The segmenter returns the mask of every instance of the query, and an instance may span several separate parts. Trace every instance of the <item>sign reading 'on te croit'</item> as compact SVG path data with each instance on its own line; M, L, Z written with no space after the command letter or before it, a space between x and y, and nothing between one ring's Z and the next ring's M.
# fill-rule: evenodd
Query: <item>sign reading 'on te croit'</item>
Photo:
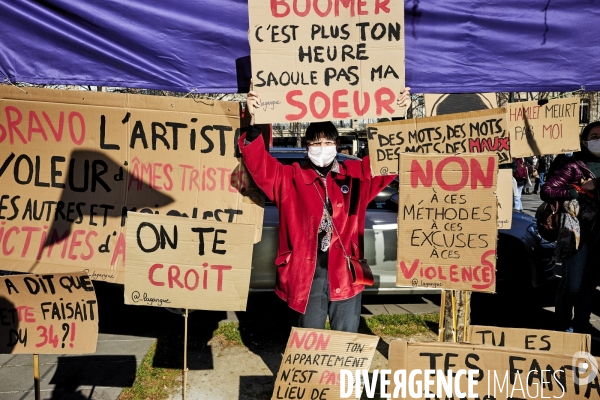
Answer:
M125 275L125 300L126 304L212 310L245 311L249 288L253 243L254 225L234 224L203 221L186 218L137 213L128 213L127 238L127 261Z

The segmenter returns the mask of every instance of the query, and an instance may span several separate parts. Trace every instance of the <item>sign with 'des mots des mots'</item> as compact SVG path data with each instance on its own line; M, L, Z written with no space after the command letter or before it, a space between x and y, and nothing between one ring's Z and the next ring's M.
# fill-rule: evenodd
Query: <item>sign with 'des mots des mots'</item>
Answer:
M509 137L506 130L506 110L502 108L443 115L431 117L385 122L367 125L367 132L372 173L378 175L397 174L400 160L404 153L431 154L478 153L492 153L497 155L500 164L511 163Z

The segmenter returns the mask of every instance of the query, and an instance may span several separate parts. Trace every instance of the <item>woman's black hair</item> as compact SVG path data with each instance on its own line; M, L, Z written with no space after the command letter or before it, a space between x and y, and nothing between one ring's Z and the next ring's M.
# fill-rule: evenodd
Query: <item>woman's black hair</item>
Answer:
M596 127L600 127L600 121L596 121L596 122L589 123L582 131L580 137L581 140L586 141L589 135L591 130Z
M307 142L313 142L319 140L320 138L324 138L328 140L336 141L338 138L338 133L337 129L333 123L329 121L324 122L314 122L309 125L306 130L305 134L305 138Z

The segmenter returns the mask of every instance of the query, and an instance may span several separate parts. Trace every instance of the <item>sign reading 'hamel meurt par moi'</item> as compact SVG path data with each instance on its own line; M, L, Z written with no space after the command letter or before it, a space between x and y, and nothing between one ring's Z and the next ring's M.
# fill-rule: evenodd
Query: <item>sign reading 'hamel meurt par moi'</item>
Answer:
M369 370L379 340L377 336L327 330L292 328L279 370L275 384L272 400L289 399L320 399L325 400L341 398L340 388L341 380L340 372L344 370L357 371Z
M261 96L262 106L256 113L256 122L261 123L332 120L336 119L393 117L402 116L405 111L396 106L397 96L405 86L404 7L403 1L373 0L350 1L330 0L300 1L294 0L254 0L249 2L250 39L253 82L254 89Z
M495 292L495 278L497 227L497 202L495 194L497 181L498 161L496 154L472 154L458 155L418 154L404 153L400 161L398 227L398 248L397 285L406 286L490 292Z
M12 275L0 278L0 353L23 354L82 354L95 353L98 335L98 307L94 288L90 277L83 272L70 273L48 274L33 274Z
M41 274L85 270L93 278L122 284L125 258L125 228L128 211L187 217L200 220L258 225L254 240L260 240L263 210L258 204L262 201L237 153L236 143L240 128L239 103L211 101L196 102L191 99L155 96L27 88L27 95L15 87L1 86L0 91L0 255L3 269Z
M125 303L129 304L210 310L237 311L245 311L248 296L253 248L253 235L255 229L253 225L223 223L185 218L136 213L128 213L127 236L127 257L125 273Z
M511 162L509 137L506 130L506 110L501 108L487 110L443 115L432 117L385 122L367 126L371 167L374 175L397 174L401 153L440 154L463 153L496 153L501 164Z
M538 101L507 103L507 127L510 137L512 157L522 157L572 152L580 150L579 134L581 129L579 125L580 111L579 98L565 98L561 99L553 99L541 105Z

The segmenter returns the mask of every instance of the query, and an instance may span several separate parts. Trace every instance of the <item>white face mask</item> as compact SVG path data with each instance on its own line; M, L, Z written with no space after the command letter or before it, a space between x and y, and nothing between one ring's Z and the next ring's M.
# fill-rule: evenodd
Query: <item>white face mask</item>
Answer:
M596 139L596 140L587 141L587 147L590 152L596 156L599 156L600 158L600 139Z
M308 155L309 159L313 162L313 164L319 167L324 167L329 165L334 159L337 153L336 146L334 145L332 146L312 146L308 148Z

